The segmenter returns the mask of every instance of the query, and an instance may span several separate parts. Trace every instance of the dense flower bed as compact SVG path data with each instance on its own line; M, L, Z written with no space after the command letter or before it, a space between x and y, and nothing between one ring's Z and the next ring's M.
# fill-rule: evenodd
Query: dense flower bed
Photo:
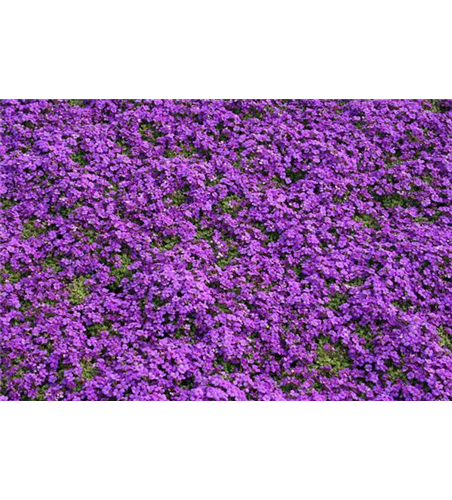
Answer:
M0 399L63 400L445 400L452 398L451 248L452 101L132 101L5 101L0 102Z

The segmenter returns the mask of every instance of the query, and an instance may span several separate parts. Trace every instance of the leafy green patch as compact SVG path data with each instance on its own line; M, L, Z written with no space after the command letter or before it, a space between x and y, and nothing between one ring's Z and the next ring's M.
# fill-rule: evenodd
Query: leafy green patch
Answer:
M342 294L338 292L336 292L332 297L331 295L329 302L326 306L327 307L334 310L339 310L340 306L346 303L348 298L348 294Z
M437 330L437 332L440 338L440 342L439 342L441 346L446 348L452 351L452 336L449 335L445 330L444 326L440 326Z
M86 153L80 150L78 150L71 155L71 159L75 162L84 167L89 163L86 157Z
M293 270L299 279L302 280L306 278L307 276L304 271L303 263L301 263L293 267Z
M115 141L116 143L121 149L122 154L123 154L130 157L131 155L131 149L127 142L123 139L119 139Z
M351 367L352 363L347 351L339 342L331 343L327 337L321 336L318 340L318 346L316 352L317 357L313 364L313 367L318 370L326 370L331 375L338 375L340 371Z
M278 241L280 237L280 233L277 231L265 231L264 233L267 237L267 239L266 244L268 245L270 243L274 243Z
M373 348L373 339L375 338L375 334L372 332L371 328L367 325L357 325L355 328L355 333L361 338L365 340L365 346L368 350L372 350Z
M41 386L40 386L37 393L36 394L35 399L41 401L45 399L47 399L47 392L49 389L49 384L45 384Z
M162 237L161 242L156 245L162 250L172 250L175 246L181 242L180 236L176 235L168 235L170 236L166 236Z
M410 197L405 197L398 193L393 193L391 194L387 194L381 195L373 194L373 197L385 208L392 208L400 206L400 207L405 208L414 207L419 206L419 201L414 198Z
M240 208L240 206L238 202L242 200L241 199L238 195L231 195L224 198L222 198L219 202L219 206L221 210L225 213L232 214L230 215L235 215L239 212Z
M83 99L72 99L68 100L69 105L72 106L81 107L85 107L85 100Z
M179 206L187 202L188 198L187 194L189 190L189 186L187 185L182 188L178 190L175 190L170 196L171 199L174 205Z
M205 182L205 186L210 187L208 186L213 186L218 185L221 181L223 177L222 175L215 175L215 176L210 178L206 178Z
M173 158L177 156L179 154L175 151L170 149L168 149L164 151L163 156L166 158Z
M127 253L123 253L119 255L120 263L120 267L112 267L111 274L115 279L118 283L122 281L122 279L127 277L129 278L133 275L133 271L129 271L129 266L133 263L130 257Z
M231 263L231 262L234 258L239 256L239 252L236 246L230 246L226 254L217 260L217 263L219 267L223 269Z
M22 237L25 239L29 239L33 237L36 237L46 232L44 228L42 227L38 227L36 226L34 221L28 221L28 222L22 224Z
M203 229L199 228L198 227L197 231L196 239L203 239L209 241L211 241L213 236L214 230L213 228L208 227Z
M155 311L157 310L165 304L166 302L164 299L156 295L154 295L152 299L153 307Z
M351 193L348 189L342 196L336 195L333 196L333 203L337 204L341 204L346 202L349 198L351 194Z
M72 282L69 285L69 302L73 305L78 305L82 304L90 293L85 284L85 280L86 280L85 276L79 276L74 278Z
M139 126L139 132L142 138L147 141L154 145L158 144L158 139L164 135L163 133L159 131L155 123L146 122L142 122Z
M363 213L363 214L358 213L353 216L353 219L358 222L362 222L364 226L377 230L381 229L380 228L380 224L378 222L372 215Z
M361 121L354 121L353 124L357 129L362 130L365 126L365 122Z
M246 112L241 116L242 120L248 120L254 118L261 120L263 119L265 115L264 112L256 109L252 109L252 110Z
M302 170L298 170L293 169L286 171L286 176L294 183L305 178L307 174L307 172Z
M60 272L63 268L60 263L60 260L55 257L51 255L48 255L43 261L43 266L46 268L51 269L56 273Z
M178 147L180 147L180 155L186 158L189 158L195 155L197 152L196 148L191 144L187 145L182 144Z
M450 109L445 105L444 100L440 99L430 99L431 107L432 111L436 113L444 113L446 112Z
M195 384L195 378L194 376L190 376L186 378L179 382L179 387L186 390L190 390L194 388Z
M259 221L254 221L253 225L260 230L262 234L266 236L266 240L265 244L268 245L269 243L276 242L278 241L280 237L280 233L277 231L271 231L267 230L267 228L265 224Z
M107 286L108 290L114 293L117 293L121 291L121 283L124 278L128 278L130 279L133 275L135 271L129 270L129 266L133 263L128 253L124 251L124 252L119 255L120 265L117 267L112 265L110 275L115 278L114 282Z
M230 314L231 313L231 309L226 305L221 303L217 303L216 305L219 312Z
M393 305L398 308L405 312L409 310L413 305L411 301L410 301L397 300L392 302Z
M346 286L347 285L351 287L358 287L363 285L366 281L366 279L362 277L358 277L356 278L355 278L346 282Z
M0 283L3 283L8 282L14 284L19 282L25 275L19 271L12 268L10 264L6 264L4 269L0 269Z
M94 365L92 360L83 360L79 363L82 369L82 373L81 378L86 381L91 380L94 378L97 373L97 369Z
M281 391L287 394L298 389L298 386L292 382L286 382L280 386Z
M386 361L387 370L386 372L389 379L392 383L399 381L407 382L407 377L405 373L403 371L403 367L401 366L397 366L391 361L387 362Z
M0 198L0 209L7 209L12 207L18 204L19 202L15 200L11 200L6 198Z
M231 374L235 372L240 372L242 371L242 367L238 364L232 362L228 360L221 356L215 360L213 364L217 367L221 367L222 370L229 374Z
M82 200L77 201L77 202L70 206L62 206L59 211L59 213L62 217L67 218L68 218L70 214L74 212L77 208L82 207L84 204Z
M92 337L96 336L102 332L103 331L108 331L109 329L110 328L102 323L94 323L88 326L85 326L85 332L88 337Z
M423 224L430 224L436 222L440 219L443 214L443 212L436 210L434 214L430 216L423 216L415 217L412 219L416 222Z

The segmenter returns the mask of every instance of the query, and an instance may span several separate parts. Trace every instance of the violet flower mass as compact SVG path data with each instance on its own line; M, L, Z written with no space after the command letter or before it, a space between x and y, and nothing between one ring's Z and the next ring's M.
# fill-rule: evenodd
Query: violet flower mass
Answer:
M451 247L452 100L2 100L0 104L0 400L450 400L452 396Z

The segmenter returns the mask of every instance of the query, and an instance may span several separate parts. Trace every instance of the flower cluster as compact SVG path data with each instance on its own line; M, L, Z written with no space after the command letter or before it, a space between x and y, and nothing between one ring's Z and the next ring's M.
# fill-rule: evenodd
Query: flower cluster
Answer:
M283 100L4 100L0 102L0 400L452 400L451 258L452 100L353 101Z

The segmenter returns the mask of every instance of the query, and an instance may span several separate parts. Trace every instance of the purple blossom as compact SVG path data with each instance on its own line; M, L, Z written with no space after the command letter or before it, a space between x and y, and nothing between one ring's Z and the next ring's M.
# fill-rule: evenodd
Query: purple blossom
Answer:
M0 400L450 400L452 396L451 247L452 100L170 100L21 100L0 100Z

